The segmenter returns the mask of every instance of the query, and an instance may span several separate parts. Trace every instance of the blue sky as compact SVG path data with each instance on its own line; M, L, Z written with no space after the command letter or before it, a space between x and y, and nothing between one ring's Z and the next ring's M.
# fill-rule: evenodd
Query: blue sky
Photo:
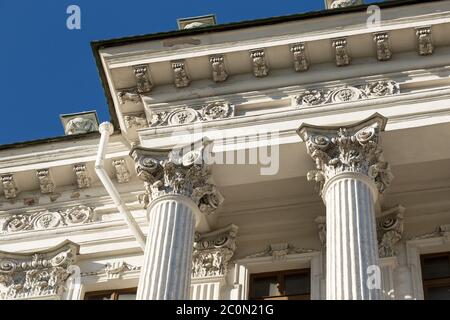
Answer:
M77 112L96 109L101 121L109 120L108 109L90 47L91 41L173 30L177 28L176 18L187 17L215 13L219 23L224 23L319 10L323 9L323 0L183 0L162 1L148 0L129 0L125 1L97 0L0 0L0 38L2 42L0 53L0 87L3 94L0 102L2 121L0 128L0 144L10 143L64 135L58 114ZM81 7L81 30L67 30L66 25L66 8L73 3Z

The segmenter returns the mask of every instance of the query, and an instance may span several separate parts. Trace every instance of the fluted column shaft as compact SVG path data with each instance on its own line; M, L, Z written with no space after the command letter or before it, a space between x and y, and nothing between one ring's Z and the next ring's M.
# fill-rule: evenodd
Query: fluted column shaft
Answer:
M176 195L174 196L166 196L156 200L147 208L149 217L149 231L144 256L144 260L138 288L137 297L138 300L182 300L189 299L189 294L192 264L192 255L196 220L194 210L198 210L192 200L182 196Z
M326 295L328 300L369 300L380 299L381 295L380 289L375 289L368 286L369 266L378 266L378 257L374 205L377 194L376 186L367 176L356 173L342 173L329 180L324 188L324 198L326 205L327 243L327 268Z

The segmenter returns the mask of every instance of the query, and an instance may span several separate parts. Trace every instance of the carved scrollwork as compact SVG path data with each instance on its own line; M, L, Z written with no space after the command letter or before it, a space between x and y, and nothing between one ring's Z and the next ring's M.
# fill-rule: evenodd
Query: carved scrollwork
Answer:
M0 251L0 300L39 298L50 296L57 296L62 297L65 287L65 282L70 275L68 271L69 266L75 263L76 255L78 252L78 246L70 241L66 241L56 247L45 251L38 252L31 254L19 254Z
M54 211L41 211L29 214L16 214L5 219L2 225L1 232L4 233L10 233L33 230L46 230L61 227L82 224L92 222L96 220L93 208L81 205L64 210Z
M228 118L234 116L234 107L227 102L219 101L208 103L199 107L186 107L178 108L167 111L168 110L160 111L153 111L152 116L150 127L184 125L197 122L202 122Z
M378 247L379 257L381 258L395 256L396 254L396 244L401 240L403 232L403 214L405 210L404 206L399 205L387 210L382 212L381 216L376 219L377 229Z
M202 277L225 276L228 270L229 262L233 255L236 248L235 238L238 230L237 226L233 225L228 225L230 226L205 234L196 234L196 238L194 244L192 267L192 277L197 278Z
M306 143L307 152L315 162L316 166L316 170L309 172L307 176L308 180L317 182L318 190L321 192L324 183L337 174L345 172L352 172L364 174L372 178L380 193L383 193L387 187L391 184L393 177L388 163L384 161L381 148L378 146L380 133L383 129L385 124L385 119L376 114L370 118L353 126L341 127L326 127L320 128L313 126L303 125L299 128L298 133Z
M307 107L335 103L343 103L355 101L363 99L375 98L398 94L400 93L400 89L398 83L390 80L383 80L368 83L363 85L347 86L329 89L318 89L308 90L299 95L294 97L294 98L298 107Z

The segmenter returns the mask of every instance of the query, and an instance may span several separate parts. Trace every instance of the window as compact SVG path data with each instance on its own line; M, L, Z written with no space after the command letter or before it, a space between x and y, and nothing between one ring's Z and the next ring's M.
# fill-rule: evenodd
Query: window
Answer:
M275 272L254 274L250 275L250 299L275 300L310 300L310 269L303 269L301 270L291 270Z
M444 253L422 255L421 259L422 277L423 281L424 297L427 300L450 300L450 252Z
M137 288L128 288L130 289L113 290L103 291L87 292L85 295L84 299L87 300L136 300L136 296Z

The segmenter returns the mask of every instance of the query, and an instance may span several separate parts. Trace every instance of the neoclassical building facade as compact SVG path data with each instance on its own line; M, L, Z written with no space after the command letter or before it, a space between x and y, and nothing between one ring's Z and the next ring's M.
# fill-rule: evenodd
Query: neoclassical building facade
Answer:
M0 146L0 299L128 300L179 299L210 300L289 299L450 299L450 18L450 1L386 1L370 7L358 1L327 0L324 11L222 25L217 25L213 15L178 20L178 31L93 42L92 47L111 114L110 122L99 124L95 112L61 115L65 136Z

